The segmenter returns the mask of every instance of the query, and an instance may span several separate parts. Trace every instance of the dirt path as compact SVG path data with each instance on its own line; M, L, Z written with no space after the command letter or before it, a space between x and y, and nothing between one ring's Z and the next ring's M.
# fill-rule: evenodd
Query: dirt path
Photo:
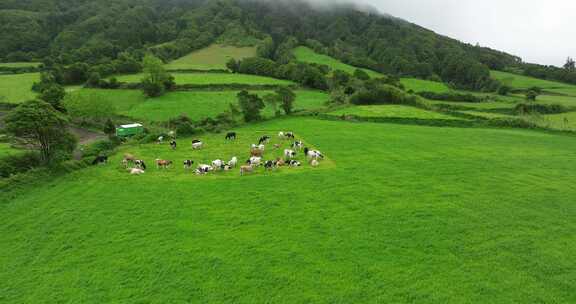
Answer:
M75 127L71 127L70 132L77 136L79 140L79 144L84 145L90 144L99 140L107 139L105 134L92 131L85 129Z

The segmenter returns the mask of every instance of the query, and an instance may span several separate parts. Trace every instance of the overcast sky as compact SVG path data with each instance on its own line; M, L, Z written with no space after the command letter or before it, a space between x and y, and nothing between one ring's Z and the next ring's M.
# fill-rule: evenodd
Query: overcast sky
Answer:
M353 2L369 4L377 8L381 11L417 24L441 34L473 44L477 43L496 49L505 51L521 57L526 61L544 64L563 65L568 56L576 57L576 0L353 0Z

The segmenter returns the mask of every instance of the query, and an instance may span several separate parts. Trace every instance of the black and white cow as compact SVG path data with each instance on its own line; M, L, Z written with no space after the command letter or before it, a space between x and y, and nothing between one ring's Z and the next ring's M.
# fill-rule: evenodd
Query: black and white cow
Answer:
M261 137L259 141L258 145L261 145L265 143L269 143L269 142L271 139L271 137L267 135L262 137Z
M301 141L296 141L290 146L294 149L298 151L299 151L304 147L304 143Z
M145 170L147 169L146 164L143 160L135 160L134 163L136 167L137 168Z
M284 156L289 159L295 158L296 156L296 152L292 150L288 149L287 149L285 150L284 151Z
M265 170L271 170L275 168L276 168L277 161L276 163L276 161L268 160L270 161L266 161L264 165Z
M92 165L107 164L108 160L108 157L106 156L98 156L92 163Z
M294 160L290 160L288 164L289 164L290 167L300 167L301 165L302 164L298 161Z
M192 143L192 147L194 150L198 150L203 148L203 142L199 140L193 140Z
M172 150L176 150L177 146L177 142L174 140L173 139L170 143L170 145L172 149Z
M304 152L306 156L306 158L316 159L316 160L320 159L324 159L324 156L320 151L316 150L311 150L307 148L304 148Z
M231 132L227 133L227 134L225 138L227 140L236 140L237 138L237 133L235 132Z
M186 160L182 163L184 164L184 169L188 169L187 170L191 169L193 164L194 164L194 161L192 160Z
M198 166L196 170L196 174L201 175L207 174L213 170L212 166L204 164L202 164Z

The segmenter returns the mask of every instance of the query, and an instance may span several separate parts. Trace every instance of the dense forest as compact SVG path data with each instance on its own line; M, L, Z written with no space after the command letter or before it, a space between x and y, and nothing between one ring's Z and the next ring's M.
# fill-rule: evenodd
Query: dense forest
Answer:
M47 67L58 66L73 70L60 75L61 80L67 83L86 81L90 73L95 71L102 75L134 72L141 69L140 62L146 53L151 52L165 62L216 42L241 46L251 45L258 46L258 55L283 65L292 60L291 49L298 45L306 45L318 52L330 55L352 65L371 69L387 74L445 81L461 88L480 90L494 90L500 85L490 78L489 69L503 70L514 66L541 78L560 78L564 81L576 81L576 76L552 76L558 72L540 68L536 74L532 66L524 65L518 57L487 48L461 43L400 19L346 5L320 9L302 1L200 0L30 0L24 1L7 0L0 2L0 61L17 61L42 60Z

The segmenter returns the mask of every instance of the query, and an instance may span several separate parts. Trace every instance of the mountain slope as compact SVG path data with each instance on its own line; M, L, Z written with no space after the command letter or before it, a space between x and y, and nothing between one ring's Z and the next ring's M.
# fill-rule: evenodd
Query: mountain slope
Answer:
M180 57L216 42L235 45L258 44L260 56L282 61L291 60L290 50L301 43L320 53L329 55L349 64L385 73L423 78L440 76L446 81L462 87L476 89L490 85L488 68L499 69L520 62L519 58L504 53L459 42L399 19L347 5L335 6L329 9L319 9L302 1L204 0L153 0L79 1L31 0L24 3L10 1L0 5L0 16L10 16L0 27L0 59L9 60L51 56L63 63L84 62L99 64L115 58L123 50L150 50L166 61ZM12 29L25 28L25 35ZM14 9L20 10L15 16Z

